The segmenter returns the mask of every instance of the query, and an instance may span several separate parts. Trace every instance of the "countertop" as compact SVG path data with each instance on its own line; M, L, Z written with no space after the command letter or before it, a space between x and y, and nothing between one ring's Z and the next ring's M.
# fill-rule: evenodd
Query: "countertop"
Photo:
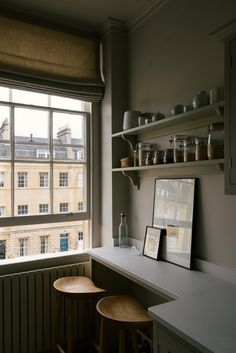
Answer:
M201 272L186 269L164 261L157 261L144 256L135 256L130 249L122 249L118 247L102 247L91 249L88 252L91 258L97 261L150 290L166 298L169 302L151 307L149 311L150 316L156 321L176 334L201 352L206 353L212 352L217 353L236 353L236 285Z

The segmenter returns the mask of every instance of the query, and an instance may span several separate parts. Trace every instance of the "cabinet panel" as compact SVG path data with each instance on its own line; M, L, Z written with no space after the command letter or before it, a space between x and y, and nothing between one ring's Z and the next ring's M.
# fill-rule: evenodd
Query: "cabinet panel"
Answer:
M193 351L186 347L177 340L168 334L164 331L160 329L158 329L158 346L159 348L158 353L193 353Z

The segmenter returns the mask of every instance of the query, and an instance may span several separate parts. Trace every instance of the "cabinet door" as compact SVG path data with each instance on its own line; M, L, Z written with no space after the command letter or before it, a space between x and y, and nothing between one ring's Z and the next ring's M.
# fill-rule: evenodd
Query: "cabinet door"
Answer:
M236 141L235 137L236 133L236 39L226 43L225 68L225 106L226 110L225 115L225 194L236 194Z
M158 353L193 353L193 351L188 348L177 340L164 331L160 329L158 329Z

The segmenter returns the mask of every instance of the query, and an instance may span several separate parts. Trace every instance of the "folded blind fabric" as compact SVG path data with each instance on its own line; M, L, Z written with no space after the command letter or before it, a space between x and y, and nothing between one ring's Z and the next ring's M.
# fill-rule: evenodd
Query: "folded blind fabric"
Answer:
M98 48L99 44L97 39L82 37L68 33L40 26L6 17L0 16L0 71L35 77L46 80L50 80L70 84L74 87L78 84L78 88L84 86L82 91L93 90L95 86L97 93L101 91L102 83L100 77Z

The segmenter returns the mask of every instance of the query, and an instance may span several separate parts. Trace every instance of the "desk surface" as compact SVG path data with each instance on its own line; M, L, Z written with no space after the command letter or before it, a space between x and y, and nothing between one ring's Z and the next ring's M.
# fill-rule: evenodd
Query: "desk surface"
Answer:
M88 252L92 258L119 273L171 301L170 302L149 308L149 313L155 320L175 333L200 351L206 353L212 352L217 353L236 353L236 286L198 271L188 270L163 261L158 261L142 256L138 256L132 255L131 249L121 249L117 247L104 248L90 249Z

